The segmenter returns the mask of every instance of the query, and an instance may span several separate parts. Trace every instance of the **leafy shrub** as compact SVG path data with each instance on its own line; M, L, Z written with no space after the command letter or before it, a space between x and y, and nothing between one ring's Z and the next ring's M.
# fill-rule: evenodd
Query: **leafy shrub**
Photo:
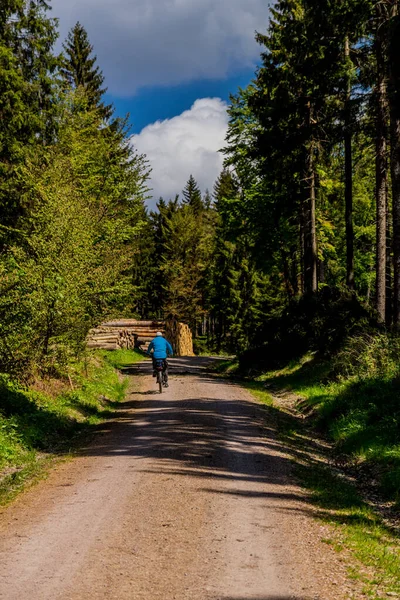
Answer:
M346 340L344 347L338 352L333 361L333 370L340 378L351 378L378 377L386 380L397 377L400 371L400 338L395 334L385 333L378 331L374 331L369 333L361 333Z
M253 338L252 349L240 355L240 366L242 370L249 371L253 370L257 371L280 367L295 359L299 358L309 352L316 352L322 357L328 357L337 352L347 339L362 332L376 330L377 324L375 316L362 305L354 294L345 293L337 289L325 287L318 294L306 296L291 303L279 318L267 321L264 326L259 329Z

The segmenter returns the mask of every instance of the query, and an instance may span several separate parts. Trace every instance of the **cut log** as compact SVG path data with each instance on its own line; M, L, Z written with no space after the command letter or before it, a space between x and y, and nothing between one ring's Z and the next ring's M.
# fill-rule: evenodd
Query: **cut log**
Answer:
M164 327L164 323L156 321L141 321L126 319L122 320L114 321L107 322L102 324L102 327L125 328L131 328L136 326L142 328L147 327L153 329L153 328L157 330L160 328Z
M190 328L186 325L175 320L171 320L166 323L159 321L140 321L132 319L122 319L101 324L98 328L90 330L87 340L87 347L93 349L98 349L115 350L119 348L124 348L131 349L149 344L156 336L157 331L161 331L172 345L175 355L180 356L193 356L193 343Z
M169 320L166 324L166 337L170 342L173 348L174 352L177 356L194 356L192 334L188 325L181 323L176 320Z
M94 344L92 343L87 345L88 349L96 349L111 350L115 350L119 349L119 346L116 344Z
M151 337L146 337L138 336L135 341L137 342L135 343L142 343L140 344L146 343L148 344L155 338Z
M101 341L105 341L109 340L114 341L112 340L118 341L118 339L122 336L117 335L107 336L102 335L98 335L98 336L93 335L88 338L90 342L92 340Z

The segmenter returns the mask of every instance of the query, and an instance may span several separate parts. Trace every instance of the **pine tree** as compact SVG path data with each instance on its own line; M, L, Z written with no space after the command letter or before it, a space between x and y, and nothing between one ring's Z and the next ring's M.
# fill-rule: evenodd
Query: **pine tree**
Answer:
M238 191L238 184L233 175L226 167L220 174L216 182L215 183L213 193L215 201L216 207L223 201L223 199L233 198L237 195Z
M107 92L106 88L102 88L104 81L104 76L97 65L96 67L97 57L92 55L93 51L93 47L90 43L87 32L83 26L78 22L70 31L66 41L63 45L65 55L63 60L62 73L64 79L69 86L75 89L81 87L85 90L87 100L90 108L94 107L99 109L102 116L105 120L109 120L113 113L113 109L111 105L105 105L102 101L102 97Z
M56 122L54 115L54 75L58 62L51 50L57 38L56 23L47 16L48 4L43 0L32 2L25 0L2 0L0 10L0 198L1 222L3 226L1 233L2 242L8 235L5 226L16 227L18 218L22 211L19 186L16 177L16 168L23 162L25 152L30 145L48 143L53 136Z
M376 218L377 225L376 236L376 306L380 322L385 323L387 316L386 280L387 276L387 231L388 225L387 221L388 203L388 130L389 122L387 88L387 43L385 29L382 25L385 21L385 11L383 3L378 3L375 9L376 15L374 30L374 51L376 60L375 89L376 121Z
M207 211L211 208L212 204L212 198L210 193L208 189L207 188L203 198L203 205L206 211Z
M200 190L196 181L191 174L190 177L183 191L183 203L191 207L195 215L199 215L204 209L204 206Z
M388 24L387 22L388 42L389 90L390 122L391 156L392 201L393 203L393 252L394 274L394 323L397 328L400 328L400 53L400 4L399 0L386 0L385 4L388 11Z

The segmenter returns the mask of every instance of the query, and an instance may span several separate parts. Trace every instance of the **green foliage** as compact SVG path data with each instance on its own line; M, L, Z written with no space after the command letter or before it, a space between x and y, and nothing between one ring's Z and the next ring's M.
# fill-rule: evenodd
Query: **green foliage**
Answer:
M297 359L310 352L316 352L320 356L331 356L340 349L349 337L363 331L374 331L377 325L374 314L370 313L358 300L355 295L344 293L338 290L325 287L316 295L305 296L290 303L283 313L265 322L252 337L252 348L240 356L241 369L255 371L281 367L291 360Z
M161 267L165 282L164 287L165 292L163 308L165 313L174 317L178 317L187 322L194 328L203 314L201 281L207 264L207 248L204 244L205 240L201 216L197 215L189 204L184 204L166 220L166 235L164 251Z
M114 369L105 358L101 359L97 357L75 365L70 371L74 381L74 390L68 389L68 384L60 386L64 390L55 395L23 386L5 374L0 376L0 469L22 467L28 464L37 457L37 452L53 453L71 444L76 435L87 430L89 426L94 425L101 419L110 415L114 404L124 400L127 382L122 382Z
M45 142L52 138L56 127L54 102L56 89L54 76L58 61L51 51L57 37L55 21L46 17L47 3L43 0L32 2L25 0L3 0L0 10L0 112L1 116L0 125L0 200L1 216L0 241L2 245L13 235L17 220L23 209L20 202L20 191L16 177L16 171L23 161L26 147Z
M364 595L379 600L390 595L397 596L400 590L400 547L397 531L386 524L387 520L366 500L351 478L347 477L329 465L329 451L326 444L316 444L316 431L303 416L287 410L286 401L281 405L279 398L271 396L270 391L278 389L286 400L287 393L282 388L291 383L294 393L304 392L304 384L310 385L310 378L316 382L316 364L310 365L306 376L300 372L305 366L299 363L291 365L284 370L285 375L270 373L265 376L269 384L268 391L262 381L247 381L242 384L259 400L264 404L266 421L276 429L279 437L284 441L286 449L294 465L294 472L303 486L307 488L309 501L318 508L318 518L329 525L324 542L331 545L338 552L345 550L356 559L351 566L351 578L361 582ZM371 479L371 474L364 476ZM355 473L353 468L351 475Z
M60 121L57 143L37 148L27 154L25 165L19 169L25 212L21 219L15 242L9 246L0 259L2 297L0 308L2 333L0 345L0 365L2 369L40 367L57 373L81 348L88 330L107 312L124 303L131 290L129 273L136 233L140 230L146 169L143 159L132 152L124 140L124 133L101 129L101 116L97 110L75 111L74 106L86 99L79 94L66 96Z
M83 26L78 22L70 31L66 41L63 45L64 53L61 71L63 77L67 85L73 89L81 88L84 92L87 99L89 108L93 108L98 109L99 113L106 121L112 116L113 110L112 106L106 106L102 101L102 97L107 90L101 88L104 82L104 78L98 66L96 66L97 56L92 56L93 48L89 41L87 32Z
M116 369L121 370L128 368L133 364L143 361L145 357L143 353L138 351L134 351L125 349L121 349L114 351L110 352L106 351L99 351L96 353L103 357L105 361Z
M348 338L332 357L322 358L314 353L288 363L281 362L279 371L267 372L268 366L264 361L264 371L260 378L275 389L288 390L305 398L301 405L307 414L311 413L313 421L333 442L333 459L348 468L354 474L369 482L369 488L377 489L387 498L399 504L400 462L400 407L398 399L400 392L400 341L397 335L372 330L369 334L363 333L363 329ZM248 367L245 360L241 367ZM277 365L272 360L270 366Z
M202 199L201 192L194 177L191 175L182 193L183 197L183 203L191 207L191 208L196 215L199 215L205 207Z

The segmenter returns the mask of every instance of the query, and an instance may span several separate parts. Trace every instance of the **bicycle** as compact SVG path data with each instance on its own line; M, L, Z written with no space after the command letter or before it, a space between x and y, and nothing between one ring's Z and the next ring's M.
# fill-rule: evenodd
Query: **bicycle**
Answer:
M154 368L156 372L156 381L159 388L159 392L162 393L164 385L165 387L167 383L167 382L165 370L165 359L156 359L155 361Z

